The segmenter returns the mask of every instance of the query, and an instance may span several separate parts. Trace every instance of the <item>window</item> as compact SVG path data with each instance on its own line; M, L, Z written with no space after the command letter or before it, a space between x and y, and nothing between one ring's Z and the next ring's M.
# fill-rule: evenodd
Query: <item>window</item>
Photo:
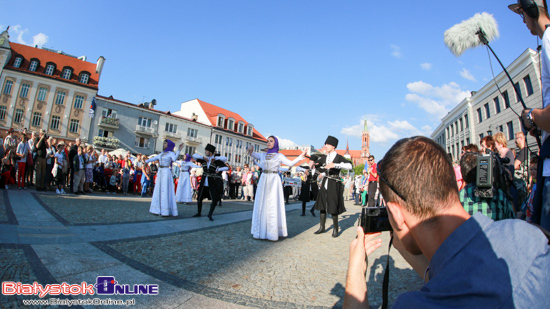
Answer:
M483 140L484 135L482 132L480 135L479 133L480 143L481 143L482 138Z
M187 146L185 146L185 153L192 155L195 153L196 149L195 147Z
M165 127L165 131L172 133L177 133L177 125L169 123L166 123Z
M57 91L57 95L56 97L55 104L62 105L64 104L65 94L65 92L61 91Z
M75 97L74 106L75 109L82 109L84 100L84 97L80 95L76 95Z
M84 84L88 84L89 76L91 76L87 73L81 73L80 77L79 82Z
M242 141L240 140L236 140L236 147L238 148L242 148Z
M28 84L22 84L20 93L20 97L22 98L26 98L28 97L28 93L30 88L30 85Z
M515 83L514 86L516 90L516 101L519 102L520 102L521 93L521 89L519 83Z
M461 133L464 129L463 124L463 119L461 118L459 119L460 127L460 128Z
M224 118L220 116L218 116L218 120L217 125L219 127L223 127L224 123Z
M470 143L470 138L467 138L466 140L466 144L469 145Z
M47 92L48 89L44 87L40 87L38 93L37 100L40 101L44 101L46 100L46 96Z
M459 133L458 126L458 122L459 121L455 122L455 133L458 134Z
M507 91L504 91L503 96L505 105L505 109L510 108L510 103L509 96Z
M469 126L468 115L466 115L468 114L464 115L465 128L469 128Z
M58 116L52 116L51 122L50 124L50 128L54 130L59 130L60 121L60 117Z
M149 138L141 137L136 137L135 144L136 147L143 148L149 148Z
M514 139L515 138L514 134L513 121L511 121L507 123L508 136L508 140Z
M5 106L0 106L0 120L5 120L6 118L7 107Z
M222 139L223 139L221 135L217 135L216 133L215 138L215 144L222 144Z
M485 107L486 119L489 119L491 115L490 116L490 111L489 104L487 103L483 106Z
M32 126L39 127L40 127L41 123L42 113L36 112L33 115L32 122Z
M481 123L482 121L482 115L481 108L478 108L477 111L478 119L478 123Z
M195 139L198 135L198 131L197 129L189 128L188 128L187 132L187 136L190 137L195 137Z
M143 117L139 117L138 121L138 125L149 128L151 127L151 122L152 122L150 118Z
M102 112L102 116L105 117L113 118L117 118L117 110L115 110L107 108L103 108Z
M102 130L100 129L98 133L98 136L103 137L112 137L114 136L114 132L112 131Z
M231 161L231 153L227 153L226 155L228 163L229 162Z
M259 145L254 145L254 152L259 152L259 149L260 151Z
M450 128L450 132L451 136L454 136L454 124L451 124Z
M21 123L23 119L23 109L17 109L15 113L14 120L15 123Z
M64 68L63 70L62 77L64 79L71 79L72 73L72 69L68 68Z
M53 64L47 64L45 71L46 76L47 75L51 75L49 76L53 75L53 74L55 70L55 65Z
M243 133L244 129L244 125L243 123L239 123L238 126L238 133Z
M250 125L248 125L248 131L247 135L250 136L252 136L252 134L254 131L254 127L253 127Z
M69 127L69 132L72 133L78 133L79 124L79 120L73 119L71 119Z
M449 133L449 129L447 126L446 131L446 135L448 140L450 137Z
M24 59L20 57L16 57L13 65L14 68L20 68L23 60Z
M229 121L228 119L228 124L227 129L230 130L234 131L234 122L231 118Z
M495 109L496 113L497 114L501 112L499 100L499 97L495 97L494 100Z
M533 89L530 77L528 74L527 76L525 76L523 80L524 80L526 90L527 94L527 96L529 96L533 94Z
M232 138L226 137L226 146L232 146Z
M32 60L29 66L29 71L35 72L37 70L38 66L38 61L36 60Z
M13 85L13 81L9 80L6 80L3 93L6 94L11 94L11 90Z

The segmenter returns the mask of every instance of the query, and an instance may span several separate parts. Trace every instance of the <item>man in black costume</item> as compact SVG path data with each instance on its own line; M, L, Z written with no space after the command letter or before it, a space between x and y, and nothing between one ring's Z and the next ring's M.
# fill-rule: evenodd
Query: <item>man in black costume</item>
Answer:
M214 156L216 147L208 143L205 149L205 156L198 154L193 155L194 159L201 163L203 170L201 181L198 190L197 203L198 213L192 217L200 217L202 210L202 200L206 197L210 196L211 203L208 218L213 221L212 215L215 208L223 193L223 181L220 173L229 169L225 164L228 158L221 156Z
M333 221L333 230L332 237L339 237L338 219L338 215L346 211L343 198L344 186L341 181L340 174L341 169L349 170L352 169L352 164L342 156L337 154L335 150L338 144L338 139L332 136L328 136L325 142L324 150L326 151L327 155L320 158L319 163L321 171L324 171L317 200L314 206L316 210L320 210L320 229L314 233L319 234L325 232L325 225L327 213L331 214Z

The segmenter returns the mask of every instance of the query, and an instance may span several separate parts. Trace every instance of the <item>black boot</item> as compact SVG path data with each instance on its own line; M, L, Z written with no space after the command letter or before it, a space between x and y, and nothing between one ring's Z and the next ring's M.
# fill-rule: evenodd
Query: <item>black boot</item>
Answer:
M202 203L198 203L197 205L198 209L198 213L193 216L194 217L201 217L202 207Z
M305 216L306 205L305 202L302 202L302 212L301 216Z
M314 218L315 216L315 212L314 205L310 210L311 213Z
M212 215L216 206L217 205L213 203L210 208L210 210L208 216L208 217L210 221L214 221L212 217Z
M338 218L338 215L332 215L333 223L333 230L332 237L336 238L337 237L339 236Z
M319 234L325 232L326 213L326 211L325 213L324 211L320 213L320 227L318 231L314 232L314 234Z

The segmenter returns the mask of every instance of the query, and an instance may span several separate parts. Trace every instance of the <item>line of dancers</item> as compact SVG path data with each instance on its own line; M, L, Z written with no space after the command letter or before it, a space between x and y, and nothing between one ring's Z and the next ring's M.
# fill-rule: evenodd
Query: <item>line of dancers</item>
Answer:
M198 189L197 202L197 213L192 217L202 217L202 200L207 197L211 200L208 218L213 221L213 214L216 206L221 205L221 199L223 192L223 183L221 172L229 170L226 165L227 157L215 155L216 147L210 144L205 147L205 156L194 154L192 158L187 154L183 161L177 162L182 167L175 196L171 172L169 168L179 155L184 144L179 144L179 149L174 153L174 142L165 139L163 146L164 151L160 154L147 160L146 162L159 161L160 166L150 208L151 213L164 216L177 216L177 202L192 202L192 192L189 177L189 169L195 167L203 167L203 175ZM259 153L254 152L252 146L247 149L249 155L253 157L256 163L262 170L255 195L252 219L251 234L256 239L264 239L276 241L281 237L289 236L287 232L285 202L282 184L279 172L282 164L291 167L304 159L306 151L302 152L297 158L291 161L279 152L278 139L274 136L269 136L267 140L267 151ZM303 183L300 198L302 202L302 216L305 215L305 204L310 201L310 190L317 199L310 213L315 216L314 210L320 210L320 227L314 234L324 233L327 214L332 215L333 225L332 237L339 237L338 216L345 211L343 193L344 187L340 180L340 171L352 169L351 163L335 151L339 140L332 136L328 136L323 148L327 155L310 156L310 169L302 169L307 174L307 181ZM316 181L320 172L323 177L318 188ZM200 162L201 166L195 165L192 161Z

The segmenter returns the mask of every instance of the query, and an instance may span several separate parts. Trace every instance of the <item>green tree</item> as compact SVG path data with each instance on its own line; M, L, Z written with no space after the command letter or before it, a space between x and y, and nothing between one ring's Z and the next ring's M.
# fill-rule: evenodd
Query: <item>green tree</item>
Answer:
M354 167L355 176L356 175L362 175L364 167L365 167L364 164L361 164Z

